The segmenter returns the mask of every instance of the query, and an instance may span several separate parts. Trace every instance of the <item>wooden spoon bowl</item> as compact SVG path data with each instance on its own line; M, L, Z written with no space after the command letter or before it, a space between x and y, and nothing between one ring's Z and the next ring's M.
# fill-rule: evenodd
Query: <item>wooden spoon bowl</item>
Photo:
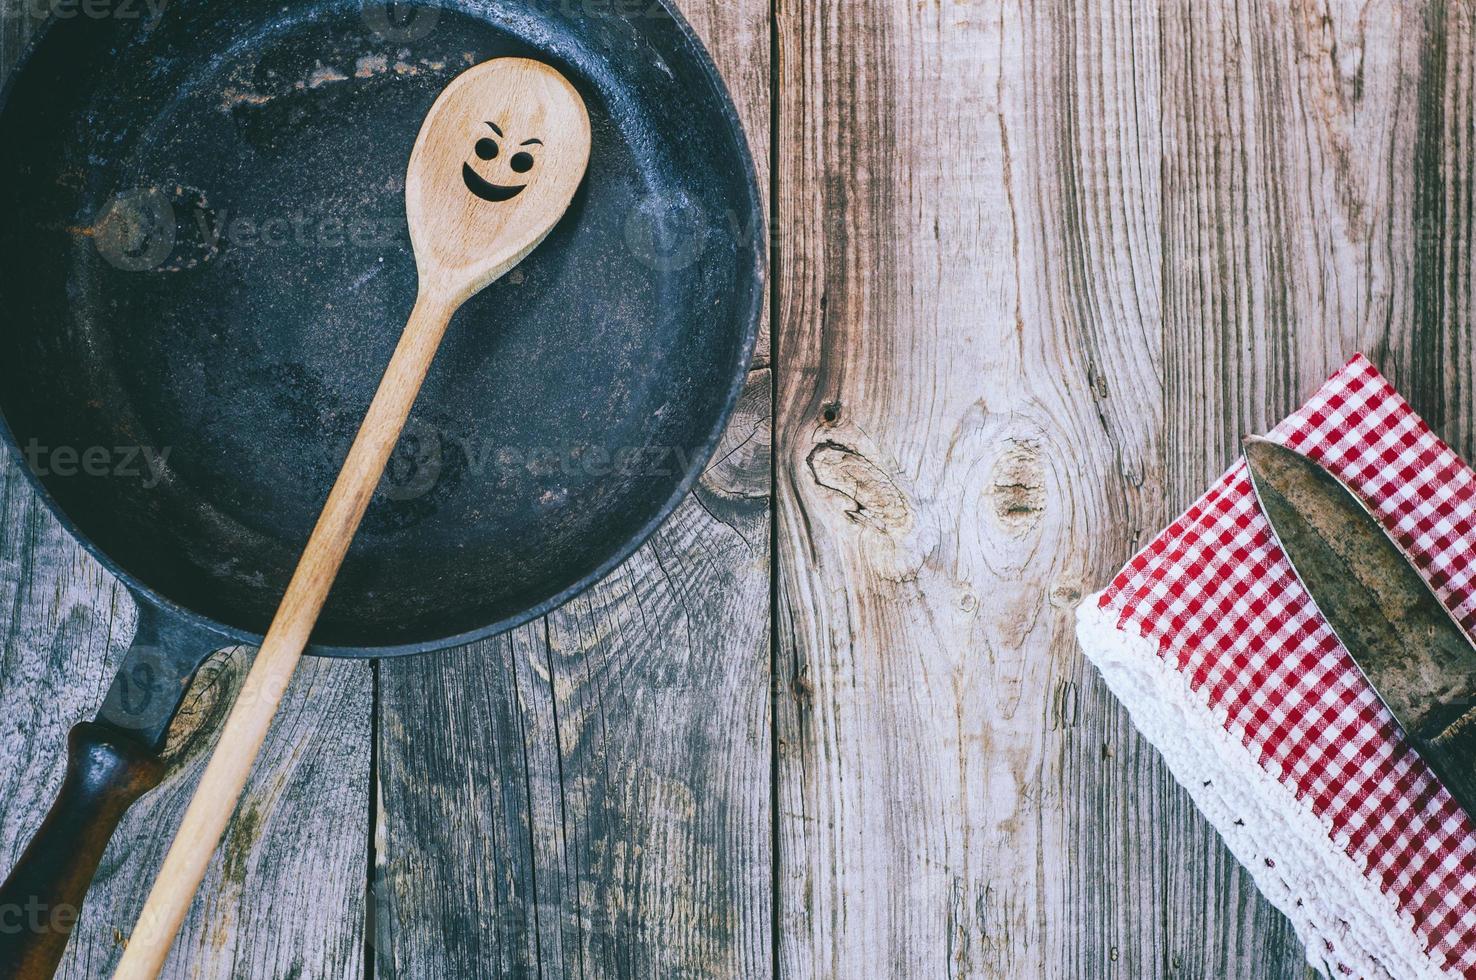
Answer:
M428 113L415 144L406 178L406 209L423 294L457 306L511 269L540 243L565 212L586 172L591 142L590 124L583 101L564 75L538 61L506 57L483 63L459 75L445 90Z

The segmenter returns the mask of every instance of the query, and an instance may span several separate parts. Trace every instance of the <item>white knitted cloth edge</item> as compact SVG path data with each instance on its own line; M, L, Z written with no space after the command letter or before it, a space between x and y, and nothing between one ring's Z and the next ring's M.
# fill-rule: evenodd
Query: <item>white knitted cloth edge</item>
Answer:
M1118 612L1099 608L1100 593L1089 597L1077 608L1077 640L1114 695L1125 705L1135 726L1161 754L1173 774L1268 899L1290 920L1306 949L1309 964L1325 976L1339 976L1337 964L1352 970L1354 976L1398 980L1452 976L1428 956L1411 920L1363 874L1356 861L1331 839L1331 828L1256 762L1250 751L1225 730L1225 712L1214 710L1160 654L1154 642L1117 628Z

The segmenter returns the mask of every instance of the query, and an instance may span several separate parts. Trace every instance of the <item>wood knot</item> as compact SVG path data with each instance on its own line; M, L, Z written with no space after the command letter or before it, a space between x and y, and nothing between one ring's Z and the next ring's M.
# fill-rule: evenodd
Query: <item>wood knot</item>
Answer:
M808 456L807 463L816 484L841 495L851 502L845 513L847 520L883 534L900 534L910 530L914 523L912 508L907 496L881 468L854 449L833 441L826 441L816 446Z
M164 756L172 766L180 766L209 748L239 694L250 666L253 650L247 647L227 647L213 653L199 669L169 729Z
M1058 609L1073 610L1080 604L1083 594L1080 586L1074 583L1062 582L1055 582L1049 590L1049 599L1050 605Z
M725 498L766 500L769 492L771 433L770 417L771 379L768 368L758 368L751 371L730 421L702 478L703 485Z
M993 467L987 492L993 503L995 516L1006 531L1014 535L1023 535L1037 526L1043 517L1046 501L1045 475L1040 446L1035 439L1007 439L1004 451Z

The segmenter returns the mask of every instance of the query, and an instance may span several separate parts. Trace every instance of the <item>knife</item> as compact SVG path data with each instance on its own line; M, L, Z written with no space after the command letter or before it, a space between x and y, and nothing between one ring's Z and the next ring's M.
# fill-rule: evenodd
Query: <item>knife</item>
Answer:
M1415 749L1470 817L1476 822L1476 646L1359 496L1315 461L1270 441L1252 437L1244 445L1255 493L1275 536L1316 607L1404 731Z

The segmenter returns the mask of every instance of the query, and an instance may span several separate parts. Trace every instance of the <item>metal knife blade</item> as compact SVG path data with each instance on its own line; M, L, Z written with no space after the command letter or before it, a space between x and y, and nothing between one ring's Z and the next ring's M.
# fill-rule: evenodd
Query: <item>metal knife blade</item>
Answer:
M1476 646L1359 496L1315 461L1267 440L1247 439L1245 452L1257 498L1285 554L1325 620L1395 717L1414 747L1472 819L1476 821Z

